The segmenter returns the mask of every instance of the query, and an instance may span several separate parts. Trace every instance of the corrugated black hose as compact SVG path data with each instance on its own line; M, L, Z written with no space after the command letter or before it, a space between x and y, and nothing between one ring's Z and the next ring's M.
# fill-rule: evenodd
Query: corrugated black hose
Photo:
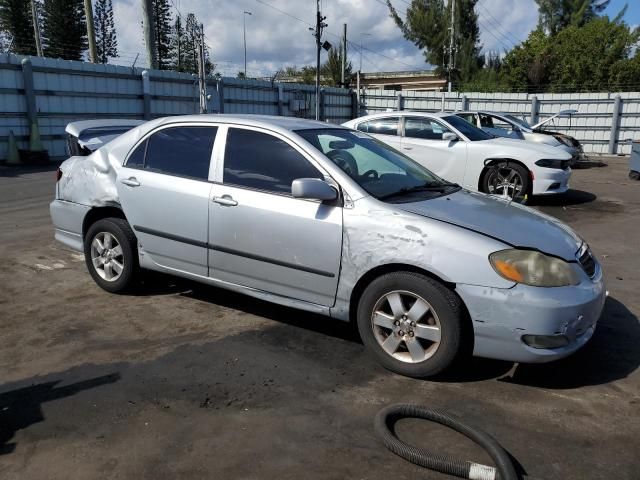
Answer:
M386 447L397 455L412 463L435 471L462 478L476 480L518 480L515 468L507 452L490 435L462 423L443 412L412 404L395 404L382 409L375 417L374 426L376 432L382 439ZM405 418L415 418L428 420L448 427L464 435L485 449L494 461L496 468L467 461L463 461L408 445L397 437L394 431L394 424L399 420Z

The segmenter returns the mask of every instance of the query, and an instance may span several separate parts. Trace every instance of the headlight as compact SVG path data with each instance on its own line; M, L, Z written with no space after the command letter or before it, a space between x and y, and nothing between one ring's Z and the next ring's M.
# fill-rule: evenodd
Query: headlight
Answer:
M569 166L569 160L549 159L540 159L534 163L538 166L546 168L564 169Z
M533 286L546 287L556 287L579 284L580 279L578 274L571 264L561 259L555 258L536 251L513 249L509 249L492 253L489 257L489 261L496 272L505 279L515 282Z
M567 137L560 135L554 135L554 138L560 142L567 146L573 146L571 141Z

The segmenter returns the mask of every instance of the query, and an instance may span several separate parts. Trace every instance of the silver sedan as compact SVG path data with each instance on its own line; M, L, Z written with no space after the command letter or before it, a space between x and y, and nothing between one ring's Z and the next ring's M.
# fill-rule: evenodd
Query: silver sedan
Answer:
M58 241L85 254L88 271L99 286L112 293L134 288L141 269L165 272L357 324L364 343L384 367L407 376L426 377L443 371L457 356L467 354L523 362L544 362L567 356L585 344L593 334L606 296L601 268L585 242L565 224L523 206L465 190L443 180L392 148L362 132L317 122L279 117L205 115L164 118L147 122L105 144L88 157L72 157L61 165L51 213Z

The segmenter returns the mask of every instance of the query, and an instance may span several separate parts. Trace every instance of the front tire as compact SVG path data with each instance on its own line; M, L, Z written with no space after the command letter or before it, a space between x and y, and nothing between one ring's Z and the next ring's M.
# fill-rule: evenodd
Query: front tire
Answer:
M450 290L440 283L426 276L410 272L395 272L378 277L365 290L358 304L357 318L358 328L363 342L379 363L389 370L402 375L419 378L424 378L440 373L450 366L461 350L463 312L461 300Z
M84 244L85 261L90 274L96 283L105 290L112 293L118 293L128 291L134 286L139 271L137 248L137 241L134 233L126 220L119 218L104 218L91 225L85 237Z
M521 165L513 162L503 161L490 166L483 175L482 184L482 191L489 194L503 196L514 199L523 197L531 192L531 178L528 170Z

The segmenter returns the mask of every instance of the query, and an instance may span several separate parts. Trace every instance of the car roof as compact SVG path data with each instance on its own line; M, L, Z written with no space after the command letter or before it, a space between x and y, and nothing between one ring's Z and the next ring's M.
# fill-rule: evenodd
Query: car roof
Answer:
M425 112L406 110L396 110L392 111L388 111L365 115L346 123L358 120L358 123L365 120L370 119L382 118L390 116L417 116L434 117L439 118L449 116L455 112Z
M293 117L247 114L200 114L196 115L186 115L165 117L157 120L157 125L165 125L173 123L190 122L203 122L237 124L260 127L275 128L291 131L295 130L325 128L344 128L339 125L319 121Z

